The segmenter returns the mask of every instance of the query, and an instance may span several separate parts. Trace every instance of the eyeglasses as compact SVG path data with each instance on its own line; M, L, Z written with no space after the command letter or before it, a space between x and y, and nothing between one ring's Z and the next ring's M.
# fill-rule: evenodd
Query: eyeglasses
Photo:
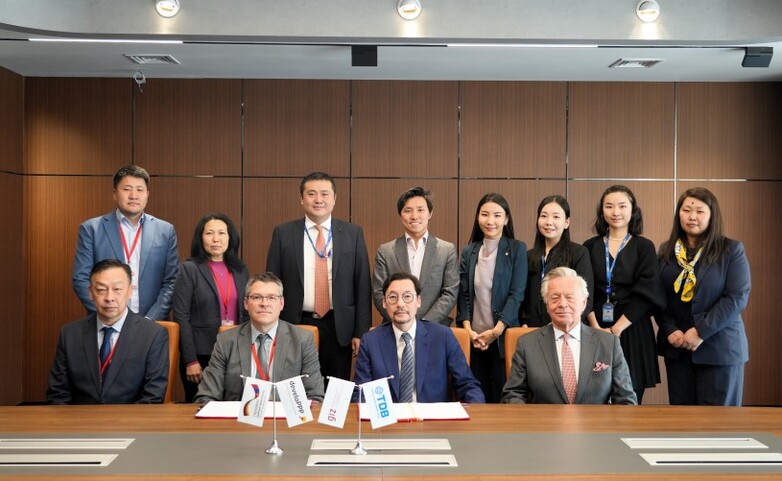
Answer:
M412 303L416 298L416 294L409 292L405 292L400 296L395 293L388 294L385 298L387 303L392 305L398 303L400 299L405 303L408 304Z
M271 302L276 302L283 297L280 295L269 295L265 296L256 294L245 297L249 300L258 303L266 301Z

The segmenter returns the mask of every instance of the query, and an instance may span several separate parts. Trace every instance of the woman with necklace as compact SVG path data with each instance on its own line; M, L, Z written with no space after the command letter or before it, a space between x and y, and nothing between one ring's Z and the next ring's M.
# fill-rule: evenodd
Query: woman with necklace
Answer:
M220 325L237 325L249 319L243 305L245 286L249 277L247 267L238 255L240 240L239 234L230 218L222 213L211 213L201 218L196 226L191 246L191 257L182 263L177 276L172 300L174 319L180 326L180 373L185 391L186 402L192 402L197 393L203 370L208 365Z
M585 247L570 240L570 207L566 199L559 195L552 195L544 198L538 206L537 213L535 244L527 253L528 273L526 292L522 306L520 323L526 327L540 327L549 323L550 319L540 293L541 282L546 273L557 267L568 267L574 269L587 283L589 294L584 314L592 311L593 287L593 274L588 252Z
M594 278L594 298L592 311L586 316L591 327L610 332L619 337L629 367L634 389L640 405L646 388L653 387L661 381L655 349L655 339L651 316L666 303L660 284L655 248L651 241L641 236L643 229L642 213L631 190L624 185L614 185L605 190L597 207L594 229L598 235L586 241L584 245L589 251Z
M748 360L748 344L741 313L746 307L751 287L749 264L742 243L724 236L722 215L716 197L708 189L697 187L687 190L679 197L670 238L660 246L659 257L662 286L667 296L667 306L664 312L656 316L659 327L657 343L659 352L665 358L670 404L741 406L742 400L744 365Z
M519 326L519 307L524 295L527 275L526 246L523 242L515 240L511 212L506 199L500 194L490 193L483 196L478 204L470 241L462 252L460 266L460 289L457 305L457 324L466 328L472 341L470 365L474 376L480 382L487 403L499 403L505 381L504 352L504 340L503 333L506 328Z

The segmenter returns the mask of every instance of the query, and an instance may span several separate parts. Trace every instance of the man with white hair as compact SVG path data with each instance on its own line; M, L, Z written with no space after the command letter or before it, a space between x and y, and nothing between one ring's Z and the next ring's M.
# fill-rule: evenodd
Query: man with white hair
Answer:
M541 285L541 294L551 318L551 323L519 338L512 362L511 372L503 390L502 403L581 404L637 404L629 372L618 337L608 333L593 329L581 323L581 315L587 304L588 292L586 283L574 270L561 266L547 273Z

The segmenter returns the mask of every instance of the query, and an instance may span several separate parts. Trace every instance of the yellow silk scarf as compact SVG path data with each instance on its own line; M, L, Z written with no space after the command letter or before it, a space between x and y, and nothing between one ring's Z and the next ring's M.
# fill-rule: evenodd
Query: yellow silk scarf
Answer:
M678 263L682 270L674 282L674 292L678 293L681 291L681 298L682 302L689 302L693 299L696 283L696 277L694 272L694 268L702 253L703 248L699 249L692 262L688 262L687 257L687 249L681 239L678 239L675 246L675 256Z

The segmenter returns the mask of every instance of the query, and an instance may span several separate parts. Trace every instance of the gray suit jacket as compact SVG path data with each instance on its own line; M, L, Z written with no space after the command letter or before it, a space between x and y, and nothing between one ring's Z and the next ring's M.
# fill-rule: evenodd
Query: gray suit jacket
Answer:
M452 320L449 315L456 302L459 286L459 271L456 249L454 244L429 235L423 259L420 279L421 289L421 306L419 310L419 318L449 326ZM401 271L410 272L405 235L380 246L375 257L373 280L373 302L386 323L391 320L383 306L383 296L382 287L385 280L391 275Z
M510 375L504 387L502 399L502 403L524 403L565 404L567 400L556 350L554 329L550 324L519 338L513 359ZM633 389L628 367L617 336L582 325L581 332L580 363L575 404L638 404Z
M203 378L194 402L199 404L214 400L240 400L243 392L244 380L239 375L250 376L252 372L252 356L250 351L253 341L250 321L219 334L209 364L203 374ZM274 361L272 367L272 381L276 382L301 374L309 374L302 380L309 400L323 401L324 385L317 353L312 333L296 327L280 319L277 330Z

